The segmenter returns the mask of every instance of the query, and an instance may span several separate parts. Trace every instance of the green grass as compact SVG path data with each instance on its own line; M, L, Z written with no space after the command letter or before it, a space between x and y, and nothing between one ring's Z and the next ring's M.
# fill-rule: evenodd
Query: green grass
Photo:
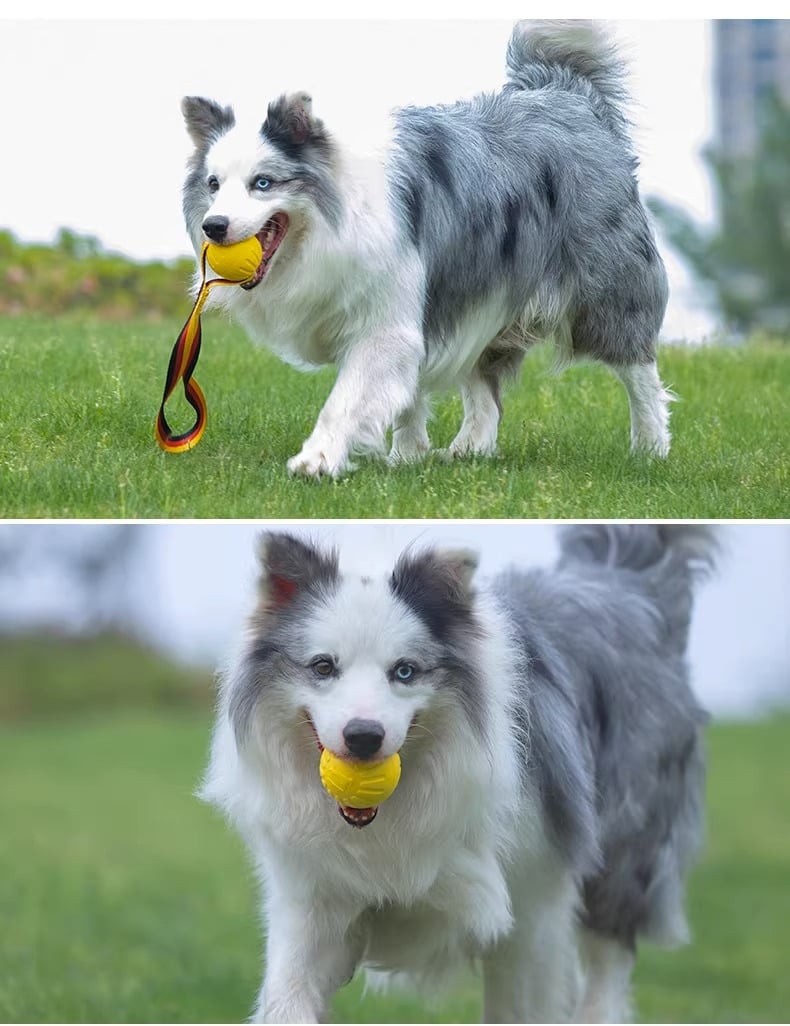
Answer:
M209 724L205 714L128 712L110 717L0 726L0 1020L26 1022L241 1022L248 1013L259 982L259 937L252 876L240 843L213 812L191 796L206 758ZM790 718L745 725L714 725L710 731L709 837L706 853L690 884L690 915L696 937L692 946L673 952L644 949L637 967L635 996L642 1022L783 1021L790 1006L790 981L786 961L790 938L790 776L786 773ZM472 974L434 1010L409 993L364 996L358 981L337 995L334 1021L365 1022L479 1021L481 991Z
M683 399L673 407L674 448L667 462L654 462L628 454L628 404L621 385L601 366L576 367L557 379L549 373L550 352L542 348L527 359L521 381L506 397L498 458L445 464L434 456L421 465L392 469L369 459L348 479L317 484L288 478L284 464L308 435L334 378L331 370L304 375L254 347L241 332L212 315L205 318L203 351L197 375L209 402L209 424L203 441L195 451L175 456L158 451L152 432L171 347L181 324L120 324L0 316L0 515L6 517L134 517L332 518L337 517L758 518L787 516L790 477L790 347L769 346L692 350L665 348L660 357L662 375ZM449 444L461 420L460 400L449 396L439 402L431 436L438 447ZM177 430L191 422L178 407L168 413Z

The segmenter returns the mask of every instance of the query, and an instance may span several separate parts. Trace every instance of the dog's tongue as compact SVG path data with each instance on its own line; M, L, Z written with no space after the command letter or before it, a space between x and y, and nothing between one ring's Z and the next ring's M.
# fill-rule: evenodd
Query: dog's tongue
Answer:
M347 823L358 828L362 828L370 824L375 818L379 809L375 807L360 809L338 805L339 812Z

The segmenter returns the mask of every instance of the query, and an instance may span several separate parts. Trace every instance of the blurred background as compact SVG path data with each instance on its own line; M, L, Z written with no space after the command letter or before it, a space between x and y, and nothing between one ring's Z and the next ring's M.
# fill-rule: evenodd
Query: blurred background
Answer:
M3 136L17 157L4 165L4 205L0 218L0 314L86 312L113 319L155 319L179 313L192 264L180 209L181 182L190 147L178 108L182 94L211 95L259 124L269 99L289 89L309 89L317 112L337 135L362 154L373 155L385 141L388 110L399 105L444 102L501 86L510 21L309 20L4 20L0 90L14 97L24 81L24 102L6 106ZM688 20L610 22L612 31L630 65L631 108L642 188L659 228L673 288L663 336L670 341L736 343L753 334L788 337L790 325L790 23L789 19Z
M95 524L59 524L0 525L0 638L49 636L67 641L111 634L151 650L177 665L211 671L232 647L254 602L255 568L254 545L261 528L256 524ZM692 630L690 654L695 686L704 704L718 717L754 717L777 705L790 704L790 525L720 525L723 554L723 570L700 591ZM558 552L556 528L550 525L482 524L432 522L365 524L292 525L288 529L339 548L342 560L386 573L399 553L410 544L469 545L481 554L481 575L490 575L507 565L553 565ZM118 690L110 677L103 684L109 693Z
M216 814L193 797L207 758L214 693L212 671L234 644L255 592L255 524L0 524L0 917L0 1022L192 1022L244 1021L258 984L260 940L252 874L240 843ZM703 858L691 878L689 901L694 942L680 952L645 949L638 962L634 999L642 1022L781 1021L790 1001L786 956L790 935L790 526L734 523L720 528L723 552L719 573L699 589L689 654L696 691L714 716L705 736L709 759L708 836ZM424 523L368 524L289 524L288 530L340 547L344 566L382 570L406 544L436 542L477 548L484 576L507 564L551 565L558 549L554 526L508 523ZM414 995L363 995L360 981L340 992L333 1011L334 1022L479 1022L480 982L470 973L431 1011Z

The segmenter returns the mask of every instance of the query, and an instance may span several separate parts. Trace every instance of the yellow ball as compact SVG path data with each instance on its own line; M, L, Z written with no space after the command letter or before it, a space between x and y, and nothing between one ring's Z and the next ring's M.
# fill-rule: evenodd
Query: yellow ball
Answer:
M372 808L389 798L397 786L401 773L401 762L398 752L381 762L353 762L341 759L325 748L322 753L320 761L320 776L324 788L340 805L356 809Z
M257 237L253 236L235 244L225 245L207 244L207 260L214 271L222 278L241 283L248 281L254 276L262 258L262 247Z

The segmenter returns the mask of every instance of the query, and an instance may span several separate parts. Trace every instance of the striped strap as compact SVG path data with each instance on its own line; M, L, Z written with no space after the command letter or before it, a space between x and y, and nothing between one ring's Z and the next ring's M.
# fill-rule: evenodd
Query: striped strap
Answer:
M238 285L237 281L219 278L206 281L206 263L208 244L204 244L201 256L202 284L193 308L177 339L171 354L163 395L155 425L155 437L160 447L165 451L179 453L194 448L202 438L206 426L207 408L204 395L199 385L192 377L200 352L202 335L200 315L210 291L215 285ZM175 389L179 380L183 380L185 398L197 415L195 421L190 430L174 436L165 416L165 405Z

